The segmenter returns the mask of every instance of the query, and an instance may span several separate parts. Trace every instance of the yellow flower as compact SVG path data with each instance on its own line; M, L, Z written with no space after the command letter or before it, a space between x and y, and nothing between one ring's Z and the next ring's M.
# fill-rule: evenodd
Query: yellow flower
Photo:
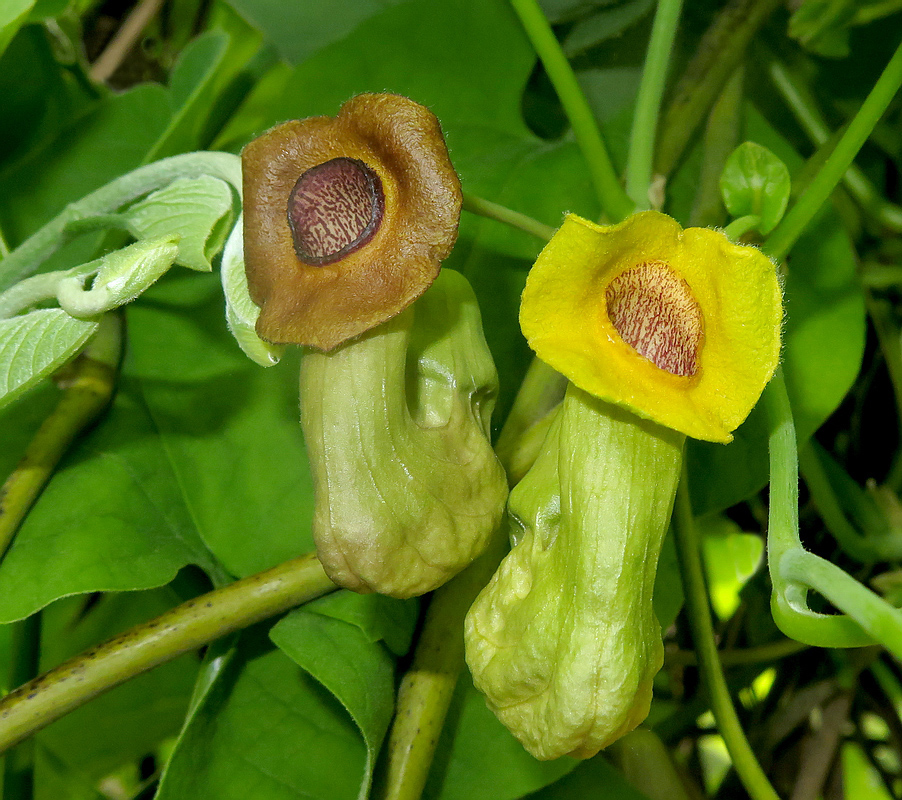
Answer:
M397 315L428 289L455 242L461 206L460 183L451 164L438 121L428 109L402 96L387 94L361 94L344 104L335 118L319 117L285 122L248 144L242 153L245 257L249 291L261 312L255 329L261 338L279 344L293 343L329 350Z
M520 321L524 335L538 356L585 391L625 407L639 415L696 438L719 442L732 441L732 431L745 420L779 363L782 295L774 264L756 248L734 244L720 230L684 228L663 213L652 211L635 214L616 226L601 227L571 214L540 255L529 275L522 298Z

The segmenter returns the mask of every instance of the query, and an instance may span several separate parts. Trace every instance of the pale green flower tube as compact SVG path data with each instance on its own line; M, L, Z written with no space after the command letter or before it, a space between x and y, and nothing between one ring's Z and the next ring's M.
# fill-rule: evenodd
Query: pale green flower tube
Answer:
M668 525L680 472L684 435L594 397L571 384L534 467L510 494L509 515L513 548L472 607L466 621L467 660L477 688L485 694L490 708L536 758L545 760L567 755L588 757L637 726L647 716L652 694L652 680L664 661L661 632L651 604L660 546Z
M412 597L437 588L481 554L502 518L508 483L489 441L490 418L498 387L497 374L482 332L479 308L468 282L458 273L443 269L435 283L419 300L395 318L329 352L307 351L302 361L300 385L302 422L315 488L314 536L318 555L331 579L340 585L358 591L374 591L398 597Z

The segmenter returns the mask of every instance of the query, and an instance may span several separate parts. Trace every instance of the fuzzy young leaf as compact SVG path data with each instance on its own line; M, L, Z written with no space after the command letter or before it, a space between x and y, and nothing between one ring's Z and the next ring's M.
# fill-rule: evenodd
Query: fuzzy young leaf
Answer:
M232 191L224 181L210 176L203 176L196 178L178 180L146 197L122 213L129 230L137 239L152 239L168 235L180 236L178 255L175 260L178 264L199 271L212 271L211 259L222 248L223 232L227 227L232 207Z
M143 240L103 257L91 289L84 290L84 277L71 276L60 281L57 290L57 298L64 311L76 318L91 318L134 300L168 270L178 256L178 234L170 234L153 239Z
M787 207L791 185L789 171L783 162L768 149L753 142L745 142L732 153L725 166L720 183L724 204L734 218L752 215L760 217L758 228L763 235L769 233L781 219Z
M60 367L80 350L97 328L98 321L76 319L60 309L43 309L0 321L0 407L4 406Z
M261 339L256 332L255 326L261 309L254 303L249 294L243 254L243 224L240 216L227 242L223 254L221 266L221 277L226 306L226 320L230 331L245 354L259 365L266 367L272 366L279 362L285 349L284 345L274 345Z

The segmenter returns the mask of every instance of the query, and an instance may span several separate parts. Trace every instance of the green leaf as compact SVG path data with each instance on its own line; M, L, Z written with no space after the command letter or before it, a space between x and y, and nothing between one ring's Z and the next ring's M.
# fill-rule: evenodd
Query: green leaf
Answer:
M160 447L165 449L169 467L179 483L180 501L187 504L199 535L228 571L239 576L255 573L314 549L311 536L312 486L300 427L298 405L298 351L293 348L280 366L266 371L247 360L226 328L221 290L215 274L171 275L129 308L130 358L126 365L127 373L140 380L141 392Z
M791 185L789 172L785 164L768 149L753 142L745 142L735 149L727 161L720 180L721 191L726 208L734 218L752 215L759 217L758 231L766 235L774 228L783 216L789 200Z
M580 800L590 797L594 800L649 800L647 796L632 786L620 772L601 754L582 763L559 781L533 794L528 795L524 800Z
M852 742L847 742L842 745L841 754L844 796L858 800L890 800L891 796L887 791L884 783L859 744Z
M97 328L97 321L76 319L60 309L41 309L8 319L0 320L0 407L4 406L48 376L77 354Z
M327 45L339 41L375 15L392 6L400 4L403 0L333 0L329 4L311 3L285 3L278 0L229 0L232 6L267 37L275 46L283 58L292 63L300 63Z
M232 191L224 181L208 176L192 179L180 179L153 193L123 212L129 230L136 239L149 239L165 236L179 236L176 263L198 271L211 271L211 258L222 248L223 240L214 234L219 232L229 218L232 207Z
M12 39L26 20L36 0L7 0L0 9L0 55L4 52Z
M0 193L5 198L0 210L0 225L11 244L18 243L58 213L69 203L140 165L167 125L170 117L170 105L167 91L158 85L145 84L118 95L112 95L40 148L0 176ZM94 257L89 255L81 261Z
M627 0L629 1L601 10L590 16L580 20L572 27L564 42L564 51L571 58L606 41L619 37L629 28L645 17L654 6L654 0Z
M224 83L242 64L238 58L228 59L231 38L224 31L207 31L188 45L173 68L169 83L169 95L173 114L166 128L147 154L146 160L151 161L183 152L193 151L206 145L205 127Z
M237 652L207 692L182 735L157 794L157 800L246 800L253 797L269 800L351 800L357 797L366 762L366 749L357 728L340 703L313 678L268 641L261 625L243 633ZM323 642L324 652L329 652L330 643Z
M294 611L278 623L270 632L271 640L296 663L309 673L338 698L359 729L365 743L367 752L364 770L361 777L360 796L366 798L371 782L376 758L391 721L394 708L394 663L385 647L371 637L375 629L370 625L368 631L335 617L342 605L356 615L378 615L383 600L370 600L378 595L358 596L342 592ZM391 627L396 620L389 617L376 624L379 628ZM329 614L317 613L324 604ZM407 635L412 635L413 624L407 626Z
M850 46L848 25L854 17L859 4L857 0L807 0L795 10L789 21L788 32L789 36L798 40L808 51L823 56L837 58L846 58L850 53Z
M124 380L106 420L65 459L22 526L0 567L0 622L23 618L58 598L91 591L119 591L150 588L167 584L184 565L195 563L215 574L218 568L198 536L163 447L146 412L134 380Z
M743 532L736 523L721 515L712 515L699 519L698 524L702 539L702 554L705 565L710 598L713 609L722 620L728 619L736 610L740 603L739 592L761 566L765 543L759 535Z

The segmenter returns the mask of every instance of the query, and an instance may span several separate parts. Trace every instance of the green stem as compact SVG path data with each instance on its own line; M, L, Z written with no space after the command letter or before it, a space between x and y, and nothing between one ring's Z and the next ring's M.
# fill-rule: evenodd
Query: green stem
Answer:
M798 534L798 460L795 430L782 370L779 369L761 397L769 420L770 496L767 545L768 563L773 588L772 611L777 626L789 637L811 645L826 647L851 647L873 644L872 640L855 621L844 615L828 615L816 613L809 608L807 601L808 584L804 581L792 579L782 566L784 557L805 553Z
M714 637L714 627L707 594L697 532L689 498L686 469L678 490L676 504L675 529L686 603L696 651L699 659L701 675L719 731L724 740L738 775L753 800L778 800L778 796L765 775L746 738L727 687Z
M760 216L756 215L747 215L734 220L725 227L724 232L729 239L733 241L738 241L742 236L751 231L757 229L761 222Z
M313 554L289 561L270 570L243 579L187 602L69 660L0 699L0 752L25 739L52 722L104 692L139 674L226 635L318 597L336 589Z
M38 612L12 624L13 640L10 655L9 681L11 686L17 686L34 678L39 672L42 613ZM21 743L3 757L3 797L27 800L33 796L34 782L34 743L29 741Z
M718 657L722 666L740 666L770 662L791 656L808 649L809 645L790 639L786 639L772 643L745 648L728 650L718 650ZM665 653L665 664L682 666L695 665L699 663L699 655L693 650L679 650Z
M118 365L121 354L121 320L115 316L107 316L102 321L94 338L88 345L83 354L57 377L64 390L57 406L44 421L27 448L25 455L0 489L0 560L4 556L19 526L33 503L51 476L59 461L77 436L96 419L109 404L114 390Z
M898 424L902 427L902 340L902 332L896 322L892 303L875 297L866 287L865 297L868 314L873 324L879 346L886 364L893 390ZM902 449L897 449L892 464L884 482L887 487L898 493L902 488Z
M807 585L821 594L837 608L848 615L847 620L856 624L869 636L860 644L881 643L898 659L902 659L902 611L892 606L836 565L809 552L798 549L785 553L779 560L778 567L782 580ZM826 618L832 620L837 618L832 616Z
M681 12L682 0L659 0L657 7L637 98L629 146L626 174L626 191L638 209L650 209L649 189L651 185L658 118L672 49Z
M902 45L900 45L856 115L819 172L767 239L764 248L772 257L781 260L786 256L798 238L828 198L849 167L902 84Z
M71 235L67 232L72 224L89 217L109 214L124 205L179 178L189 178L208 175L225 180L240 196L241 190L241 170L239 157L230 153L195 152L164 159L126 174L66 207L61 213L0 261L0 291L35 273L43 262L66 242Z
M674 95L663 116L655 163L655 172L667 176L675 169L695 131L702 122L731 75L743 59L750 40L771 14L780 4L780 0L732 0L719 13L701 40L692 59L676 87Z
M554 234L556 229L519 212L510 209L504 206L464 192L463 201L463 209L471 213L503 223L532 235L544 241L549 240Z
M552 83L573 129L576 140L587 162L602 210L612 220L619 221L633 212L634 205L622 187L609 156L601 134L592 111L581 89L574 73L537 0L510 0Z
M811 497L826 527L847 554L859 561L872 564L879 561L893 561L902 558L902 539L889 530L889 526L885 524L879 528L861 514L852 514L863 530L861 534L848 520L818 453L818 446L810 441L799 450L799 464ZM853 490L861 491L859 487L853 486ZM845 475L846 481L851 482L851 478Z
M824 119L812 98L796 83L788 69L775 57L767 56L768 73L785 102L806 134L815 146L821 147L829 141L831 133ZM843 174L842 181L846 188L862 209L872 215L874 219L886 228L895 232L902 232L902 208L885 200L862 171L853 164Z
M463 620L476 597L491 578L508 549L506 528L496 533L487 551L460 574L433 594L411 666L402 678L396 702L396 715L389 735L384 769L377 781L378 790L373 794L381 800L419 800L424 789L451 700L464 665Z

